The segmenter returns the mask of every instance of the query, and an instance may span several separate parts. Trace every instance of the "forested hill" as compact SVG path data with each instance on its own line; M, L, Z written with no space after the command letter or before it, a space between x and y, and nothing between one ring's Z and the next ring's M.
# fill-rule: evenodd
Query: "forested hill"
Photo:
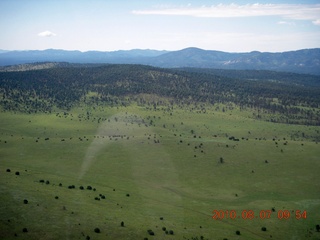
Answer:
M280 114L285 117L268 119L272 121L284 121L289 123L320 124L319 108L320 104L320 93L319 80L316 76L310 77L313 81L305 80L305 75L299 75L292 74L292 82L285 80L281 82L281 75L274 81L266 80L257 73L255 79L233 78L212 72L190 71L185 71L174 69L164 69L141 65L110 65L96 66L86 65L68 66L67 64L62 67L57 67L39 70L0 72L0 103L4 111L17 111L30 113L37 112L50 112L57 108L67 110L80 104L101 105L106 104L114 106L128 105L134 102L144 105L156 107L161 105L172 104L183 106L205 104L215 105L224 104L233 104L243 109L258 109L270 114ZM312 84L300 84L305 81Z
M201 49L192 47L176 51L138 50L116 51L110 52L90 51L86 52L49 49L40 51L4 51L0 52L0 66L4 66L37 62L47 62L45 61L80 63L98 63L121 64L143 64L157 67L172 68L190 67L195 68L235 69L240 70L263 70L280 71L320 75L320 49L305 49L294 51L270 53L266 52L260 52L256 51L244 53L233 53Z

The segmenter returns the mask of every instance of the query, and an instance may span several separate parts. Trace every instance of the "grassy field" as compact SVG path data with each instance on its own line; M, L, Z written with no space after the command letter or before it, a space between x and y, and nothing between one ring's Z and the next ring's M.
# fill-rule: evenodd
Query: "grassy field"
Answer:
M317 142L320 136L319 127L311 126L277 124L249 119L250 112L241 112L237 109L224 112L208 108L201 113L195 110L178 108L153 110L137 106L114 108L105 107L89 108L78 108L66 113L38 114L31 115L6 112L0 113L1 124L0 129L0 239L219 239L320 239L320 232L316 232L316 225L320 223L320 148ZM213 210L236 211L236 218L213 219ZM278 219L284 209L290 212L288 219ZM266 209L271 215L262 220L259 213ZM250 217L249 210L254 213L254 219L242 219ZM300 215L298 211L307 214L296 220ZM94 231L99 227L100 233Z

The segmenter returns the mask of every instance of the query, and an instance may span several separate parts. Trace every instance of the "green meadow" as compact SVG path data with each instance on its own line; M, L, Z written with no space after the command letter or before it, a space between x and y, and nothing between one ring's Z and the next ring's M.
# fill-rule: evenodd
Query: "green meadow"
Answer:
M260 121L251 118L251 111L241 111L236 107L232 110L222 111L208 105L204 111L178 106L151 108L133 105L125 107L78 107L66 112L58 110L49 114L26 114L1 111L0 116L0 239L196 239L320 239L320 232L316 232L316 225L320 223L320 148L318 143L320 135L318 126L293 125ZM215 210L222 210L225 214L213 220ZM259 213L269 213L265 217Z

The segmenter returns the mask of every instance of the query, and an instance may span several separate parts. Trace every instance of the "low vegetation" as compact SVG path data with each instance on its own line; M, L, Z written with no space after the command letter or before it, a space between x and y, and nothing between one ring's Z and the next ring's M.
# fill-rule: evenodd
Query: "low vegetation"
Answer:
M269 112L271 108L264 107L265 95L261 94L261 102L256 102L259 81L255 83L241 103L234 100L238 93L234 88L225 86L227 79L205 75L190 73L139 66L121 66L115 65L96 68L54 69L14 73L2 73L1 77L0 180L1 184L0 195L0 239L126 239L239 239L318 239L320 231L318 213L320 209L319 183L320 153L318 143L320 139L318 99L313 94L320 89L314 88L309 98L304 95L308 88L302 87L302 95L291 97L297 86L281 90L284 95L272 100L287 111ZM213 219L213 210L236 211L236 218ZM307 211L306 218L296 219L296 210ZM279 219L278 214L287 209L291 217ZM261 219L260 211L270 212L270 219ZM254 211L254 219L245 219L248 215L242 213L250 210ZM288 113L295 107L304 109L293 114ZM279 85L273 86L268 82L264 86L280 89ZM191 93L194 88L203 93L198 95ZM19 84L23 78L31 84ZM222 92L214 93L211 87L215 87ZM158 81L155 86L152 90L152 81ZM196 75L200 84L196 88ZM278 121L270 121L271 115ZM255 103L250 106L248 98Z

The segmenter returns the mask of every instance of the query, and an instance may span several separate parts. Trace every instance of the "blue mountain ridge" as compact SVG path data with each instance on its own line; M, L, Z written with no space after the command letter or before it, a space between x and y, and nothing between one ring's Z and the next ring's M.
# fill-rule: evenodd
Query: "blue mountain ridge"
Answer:
M87 52L52 49L42 50L18 51L10 51L0 50L0 66L4 66L29 63L38 62L59 62L82 63L141 64L149 65L158 67L171 68L191 67L198 68L231 69L242 70L265 70L280 71L309 74L320 75L320 48L310 49L304 49L295 51L279 52L274 53L254 51L243 53L234 53L211 50L207 50L191 47L176 51L164 51L145 49L122 50L106 52L100 51L87 51Z

